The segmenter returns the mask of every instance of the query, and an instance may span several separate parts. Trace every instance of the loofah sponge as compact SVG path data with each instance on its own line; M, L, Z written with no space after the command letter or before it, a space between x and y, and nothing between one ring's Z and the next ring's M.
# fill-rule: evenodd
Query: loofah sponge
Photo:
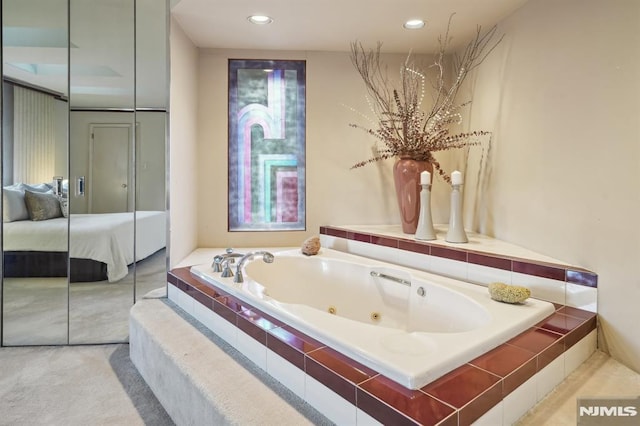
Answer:
M321 246L319 236L314 236L309 238L304 241L301 247L301 251L303 254L308 256L315 255L319 252Z
M517 303L521 303L525 300L530 297L531 293L529 289L525 287L505 284L498 282L489 284L488 288L491 298L498 301L515 304Z

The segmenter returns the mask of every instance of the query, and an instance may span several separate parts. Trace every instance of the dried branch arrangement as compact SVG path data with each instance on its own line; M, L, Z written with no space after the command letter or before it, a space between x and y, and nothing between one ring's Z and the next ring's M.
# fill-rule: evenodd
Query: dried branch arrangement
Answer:
M362 78L367 91L367 100L376 120L370 120L372 128L350 123L351 127L363 130L383 143L374 156L351 167L358 168L374 162L394 157L407 157L432 163L434 168L443 179L450 183L450 178L433 156L433 152L462 148L479 144L481 137L491 133L486 131L476 131L450 134L450 126L461 122L461 109L472 101L456 103L456 96L467 75L482 63L502 40L503 36L496 40L496 26L483 34L479 25L474 37L460 54L454 56L452 61L447 62L446 52L450 42L449 31L453 15L450 16L446 33L438 37L439 49L434 61L428 68L434 68L433 77L428 77L427 70L416 66L410 53L400 69L399 82L395 84L388 78L386 66L381 58L382 43L378 43L376 49L365 49L360 42L352 42L350 59ZM430 110L421 109L426 90L431 93L432 101Z

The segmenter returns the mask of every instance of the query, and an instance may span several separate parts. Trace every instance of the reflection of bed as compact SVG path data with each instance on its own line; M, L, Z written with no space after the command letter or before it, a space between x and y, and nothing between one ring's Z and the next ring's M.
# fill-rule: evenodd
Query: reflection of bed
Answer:
M135 261L140 261L166 246L166 227L165 212L157 211L137 211L134 231L133 213L81 214L71 214L69 226L66 218L58 218L40 221L26 220L4 223L4 273L6 277L67 276L66 263L67 249L71 258L71 281L99 281L107 279L111 282L118 281L128 274L128 266L134 262L134 251L133 236L135 231L136 238L135 251ZM69 229L69 244L67 247L67 225Z

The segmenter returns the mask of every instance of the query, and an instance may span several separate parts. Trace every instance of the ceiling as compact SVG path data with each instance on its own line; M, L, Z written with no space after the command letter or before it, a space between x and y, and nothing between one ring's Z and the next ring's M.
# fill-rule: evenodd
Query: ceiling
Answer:
M162 0L136 0L134 6L134 0L85 0L68 2L68 0L3 0L3 18L2 69L3 77L60 94L64 99L69 97L71 108L133 108L134 87L136 108L165 108L166 104L165 90L168 79L166 71L167 50L166 35L166 9Z
M173 16L196 46L204 48L219 48L312 51L348 51L350 42L357 40L368 46L375 46L378 41L383 42L383 52L406 53L409 49L416 53L428 53L436 51L438 35L445 32L450 14L455 13L450 33L452 49L465 44L474 36L477 25L488 28L506 17L524 4L528 0L269 0L171 0ZM249 23L246 18L253 14L263 14L272 17L274 21L268 25L257 25ZM427 25L421 30L405 30L402 24L407 20L417 18L425 20Z

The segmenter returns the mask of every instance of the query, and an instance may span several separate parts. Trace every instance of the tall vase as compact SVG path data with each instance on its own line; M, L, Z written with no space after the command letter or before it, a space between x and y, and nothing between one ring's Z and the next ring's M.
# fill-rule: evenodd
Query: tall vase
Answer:
M405 157L400 157L395 163L393 169L394 180L401 221L403 233L410 234L415 234L419 218L420 202L420 172L427 170L433 177L433 164L427 161L420 161Z

